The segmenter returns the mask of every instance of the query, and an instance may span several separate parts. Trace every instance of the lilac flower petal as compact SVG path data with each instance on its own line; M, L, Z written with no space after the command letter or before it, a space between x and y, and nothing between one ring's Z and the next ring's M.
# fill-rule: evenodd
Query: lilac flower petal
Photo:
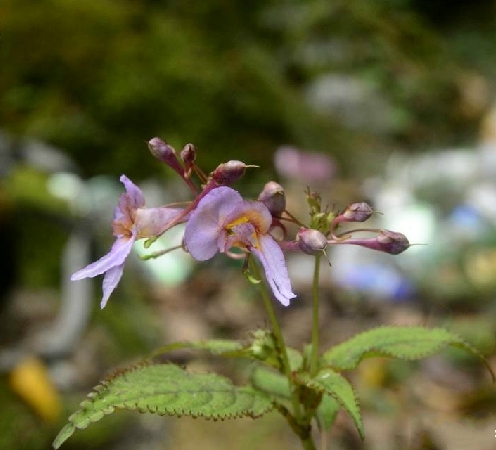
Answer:
M115 267L123 264L127 256L128 256L135 241L135 237L129 238L131 239L118 238L114 243L109 253L105 255L98 260L90 264L84 268L74 273L71 277L71 281L79 280L90 277L94 277L103 273Z
M145 206L145 200L142 192L139 187L137 187L126 175L121 175L120 180L124 185L127 193L131 201L131 207L135 209L141 207Z
M255 247L251 248L251 252L259 259L264 268L267 280L276 298L283 306L288 306L291 299L296 297L292 290L290 281L285 262L283 253L276 241L270 235L263 235L259 237L261 250Z
M119 282L122 276L124 267L124 262L123 264L113 267L106 271L103 282L103 296L101 302L101 310L106 306L107 301Z
M131 222L131 218L129 216L129 212L126 207L128 203L128 198L127 194L121 194L119 198L118 204L115 206L113 216L113 221L123 222L121 223Z
M136 211L135 224L137 231L138 238L146 238L160 234L169 224L171 222L184 212L184 208L155 207L157 208L141 208ZM188 215L187 214L177 222L179 224L187 221Z
M210 192L199 202L197 207L191 216L185 228L184 237L184 241L185 247L194 259L201 261L211 259L219 250L217 240L223 228L225 218L238 203L242 202L242 198L238 192L228 187L218 187Z

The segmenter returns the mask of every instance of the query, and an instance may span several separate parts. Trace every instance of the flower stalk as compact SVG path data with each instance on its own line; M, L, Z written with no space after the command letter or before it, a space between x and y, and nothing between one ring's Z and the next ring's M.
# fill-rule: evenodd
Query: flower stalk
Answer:
M310 362L310 375L315 376L318 370L319 348L319 289L320 267L321 254L317 253L315 256L314 270L312 288L312 342Z

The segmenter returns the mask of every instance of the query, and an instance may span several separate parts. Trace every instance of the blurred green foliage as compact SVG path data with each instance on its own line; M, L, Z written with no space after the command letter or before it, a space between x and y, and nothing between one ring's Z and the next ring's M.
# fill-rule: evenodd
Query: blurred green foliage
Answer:
M1 44L2 70L0 74L0 122L8 132L42 138L67 150L88 176L98 173L127 174L137 179L161 170L147 154L143 142L157 134L178 147L190 141L206 152L201 156L208 167L216 165L219 159L238 158L265 165L277 144L290 143L334 154L345 169L349 169L357 152L390 142L412 147L425 142L449 142L473 132L481 114L481 107L469 115L463 113L463 76L495 69L487 63L496 43L485 34L495 19L480 12L490 11L490 2L478 2L479 16L463 16L444 1L436 7L419 0L373 1L322 0L208 1L102 0L94 3L74 0L4 0L0 9L4 23ZM313 80L325 73L338 73L368 81L390 104L394 114L392 125L384 137L379 130L352 129L338 116L319 113L305 100L304 91ZM451 27L446 31L436 20L442 12ZM467 42L484 44L466 52Z

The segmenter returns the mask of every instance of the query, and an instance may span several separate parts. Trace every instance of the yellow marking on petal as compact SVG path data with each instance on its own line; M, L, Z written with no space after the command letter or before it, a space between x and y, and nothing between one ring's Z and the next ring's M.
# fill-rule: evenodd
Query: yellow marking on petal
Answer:
M240 217L234 221L228 224L227 224L225 228L228 230L235 227L235 226L250 222L246 216L242 216Z
M247 223L251 223L257 230L263 232L267 230L271 224L267 222L265 217L258 211L254 209L245 211L243 215L239 217L225 226L226 229L229 229L241 224Z

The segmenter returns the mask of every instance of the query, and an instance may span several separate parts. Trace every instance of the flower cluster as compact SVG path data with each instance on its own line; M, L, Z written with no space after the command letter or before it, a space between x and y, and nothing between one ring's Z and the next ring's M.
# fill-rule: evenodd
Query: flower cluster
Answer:
M187 144L178 156L173 148L157 137L148 142L149 149L154 156L174 170L184 181L195 197L187 206L180 208L173 205L149 208L145 207L145 200L140 189L123 174L120 179L125 188L115 209L112 224L115 241L109 253L71 276L72 281L104 274L101 307L105 306L122 275L125 261L136 241L145 238L148 245L172 227L186 222L182 248L198 261L208 260L218 253L223 253L231 258L242 259L251 254L260 262L275 298L286 307L294 297L284 257L283 251L298 251L310 254L324 252L329 245L352 244L392 254L401 253L409 247L409 242L403 234L387 230L359 229L341 233L337 231L342 223L358 223L366 221L374 212L367 203L353 203L339 213L322 210L319 194L307 190L307 200L310 207L310 226L305 226L287 210L284 189L278 183L271 181L267 183L256 201L246 200L230 186L242 177L249 166L236 159L220 165L207 176L196 163L196 150L192 144ZM296 223L300 228L294 239L287 239L286 223ZM357 232L374 232L374 237L355 237ZM271 233L276 229L282 230L282 238L275 238ZM190 179L193 173L199 180L201 189Z

